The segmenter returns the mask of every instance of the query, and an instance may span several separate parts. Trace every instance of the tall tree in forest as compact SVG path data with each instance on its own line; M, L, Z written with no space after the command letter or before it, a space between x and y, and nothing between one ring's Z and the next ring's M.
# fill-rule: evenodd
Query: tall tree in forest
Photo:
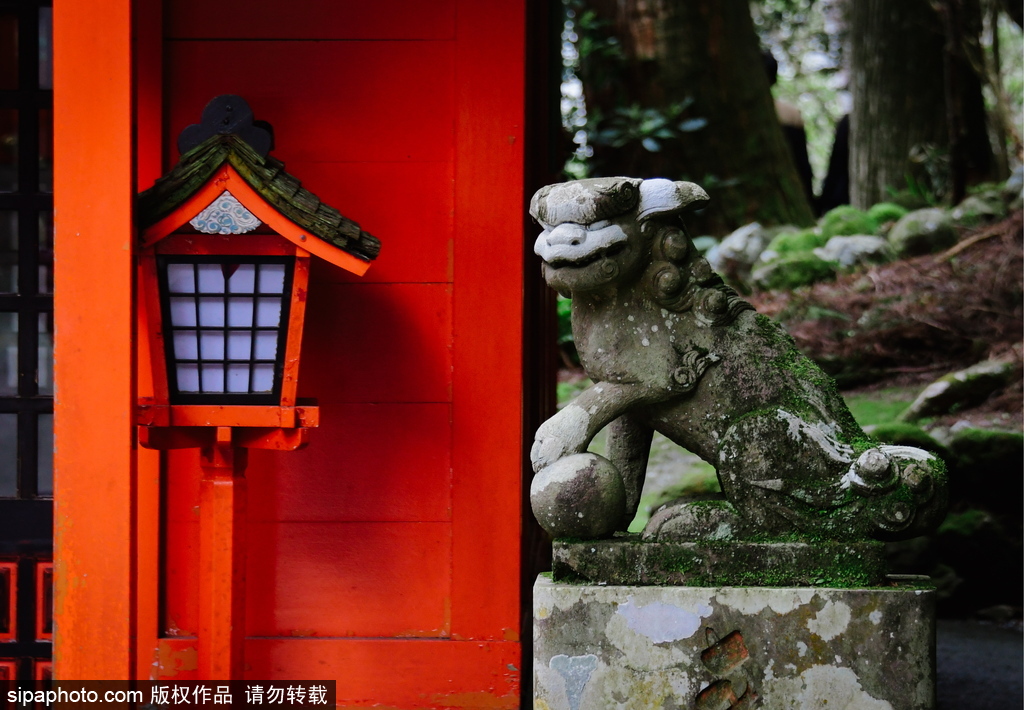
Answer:
M980 34L981 20L979 0L848 0L850 83L853 105L850 128L850 188L852 204L861 208L892 197L893 193L909 189L930 197L946 197L958 202L966 184L992 178L994 162L987 134L981 84L963 52L964 36Z
M697 221L696 229L722 234L754 220L767 224L812 224L813 212L804 193L776 115L747 0L585 0L590 13L578 24L582 59L579 72L584 87L594 149L594 174L691 179L705 186L713 200Z

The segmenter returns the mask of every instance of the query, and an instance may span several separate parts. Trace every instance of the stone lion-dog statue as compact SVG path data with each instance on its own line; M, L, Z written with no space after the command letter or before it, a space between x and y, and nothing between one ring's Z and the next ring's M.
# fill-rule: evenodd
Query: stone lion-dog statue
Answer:
M706 203L708 196L696 183L617 177L575 181L546 186L533 195L529 212L543 229L535 244L547 284L572 300L572 329L582 365L594 384L539 427L530 453L535 474L531 489L531 505L541 525L555 538L598 539L626 529L638 509L652 437L656 431L715 466L722 491L722 499L681 501L656 512L643 532L644 539L677 541L762 539L794 534L809 539L891 539L922 534L937 525L945 511L946 485L943 462L929 453L912 447L879 445L861 431L829 377L799 351L780 325L758 313L725 284L693 246L681 215ZM608 425L607 458L586 451L594 436Z

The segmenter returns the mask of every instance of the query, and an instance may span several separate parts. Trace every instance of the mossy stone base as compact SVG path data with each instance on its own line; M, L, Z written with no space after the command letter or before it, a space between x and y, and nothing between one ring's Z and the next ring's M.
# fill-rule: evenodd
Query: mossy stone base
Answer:
M934 590L922 584L922 578L903 583L892 581L885 587L854 589L811 588L606 586L558 584L542 576L534 586L534 708L545 710L643 710L662 708L706 710L732 708L842 708L862 710L931 710L934 706Z
M875 586L884 582L886 570L884 546L881 542L753 542L739 541L662 542L644 541L632 536L622 536L611 540L577 542L562 540L554 541L552 569L555 581L618 585L633 585L847 587Z

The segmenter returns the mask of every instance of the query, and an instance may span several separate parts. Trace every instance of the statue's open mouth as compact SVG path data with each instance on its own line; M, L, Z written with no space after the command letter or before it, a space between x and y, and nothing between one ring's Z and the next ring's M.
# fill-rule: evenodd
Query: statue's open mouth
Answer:
M616 256L625 251L628 247L628 243L623 241L596 250L580 258L575 258L557 257L545 262L551 269L570 268L583 268L604 259Z

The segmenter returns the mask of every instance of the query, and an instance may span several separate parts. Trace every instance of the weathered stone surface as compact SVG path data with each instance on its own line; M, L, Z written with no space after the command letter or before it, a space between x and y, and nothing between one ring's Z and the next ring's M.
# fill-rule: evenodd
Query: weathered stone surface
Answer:
M793 341L776 322L759 315L713 272L680 225L680 215L705 203L708 197L695 184L661 179L602 178L548 186L534 194L530 211L543 229L535 244L547 284L572 298L573 337L583 366L595 384L538 428L530 454L534 470L544 481L560 459L584 453L597 432L609 425L607 457L622 478L626 503L622 516L608 506L606 525L622 529L637 509L653 433L658 432L715 466L729 510L718 511L714 529L693 509L678 505L644 533L646 538L691 541L714 535L722 523L750 538L780 538L794 533L809 539L855 540L920 535L941 521L945 505L945 481L942 461L916 448L877 446L854 421L832 381L796 350ZM553 515L559 526L571 516ZM591 536L573 535L556 526L554 535Z
M1006 385L1014 367L1013 363L1000 361L984 361L963 370L948 374L927 386L899 417L901 421L913 422L925 417L946 414L957 408L964 408L978 404L995 391Z
M888 239L895 253L901 257L906 257L932 253L952 246L957 240L957 233L948 214L940 208L926 208L911 212L900 219L889 232Z
M602 456L586 453L560 458L536 475L531 483L531 503L534 514L543 528L555 537L594 539L609 536L620 526L626 509L626 494L622 479L614 465Z
M848 710L931 710L934 706L934 593L923 578L893 582L894 586L857 589L723 587L669 587L585 586L554 583L542 577L534 586L534 707L543 710L620 710L740 708L819 710L833 707Z
M771 239L769 234L759 223L755 222L738 229L724 238L720 243L709 250L707 256L709 262L714 270L736 279L743 279L750 271L751 267L756 261Z
M844 269L867 263L881 263L891 260L893 256L892 250L887 240L881 237L866 235L834 236L822 247L814 249L813 253L822 260L835 263Z
M994 192L968 196L951 211L951 218L957 224L967 227L973 227L984 223L993 221L1005 215L1006 209L999 194Z
M608 540L576 542L556 540L553 547L552 573L555 581L618 585L737 586L873 586L885 582L886 565L884 544L878 542L733 542L711 540L695 542L644 542L633 536Z

